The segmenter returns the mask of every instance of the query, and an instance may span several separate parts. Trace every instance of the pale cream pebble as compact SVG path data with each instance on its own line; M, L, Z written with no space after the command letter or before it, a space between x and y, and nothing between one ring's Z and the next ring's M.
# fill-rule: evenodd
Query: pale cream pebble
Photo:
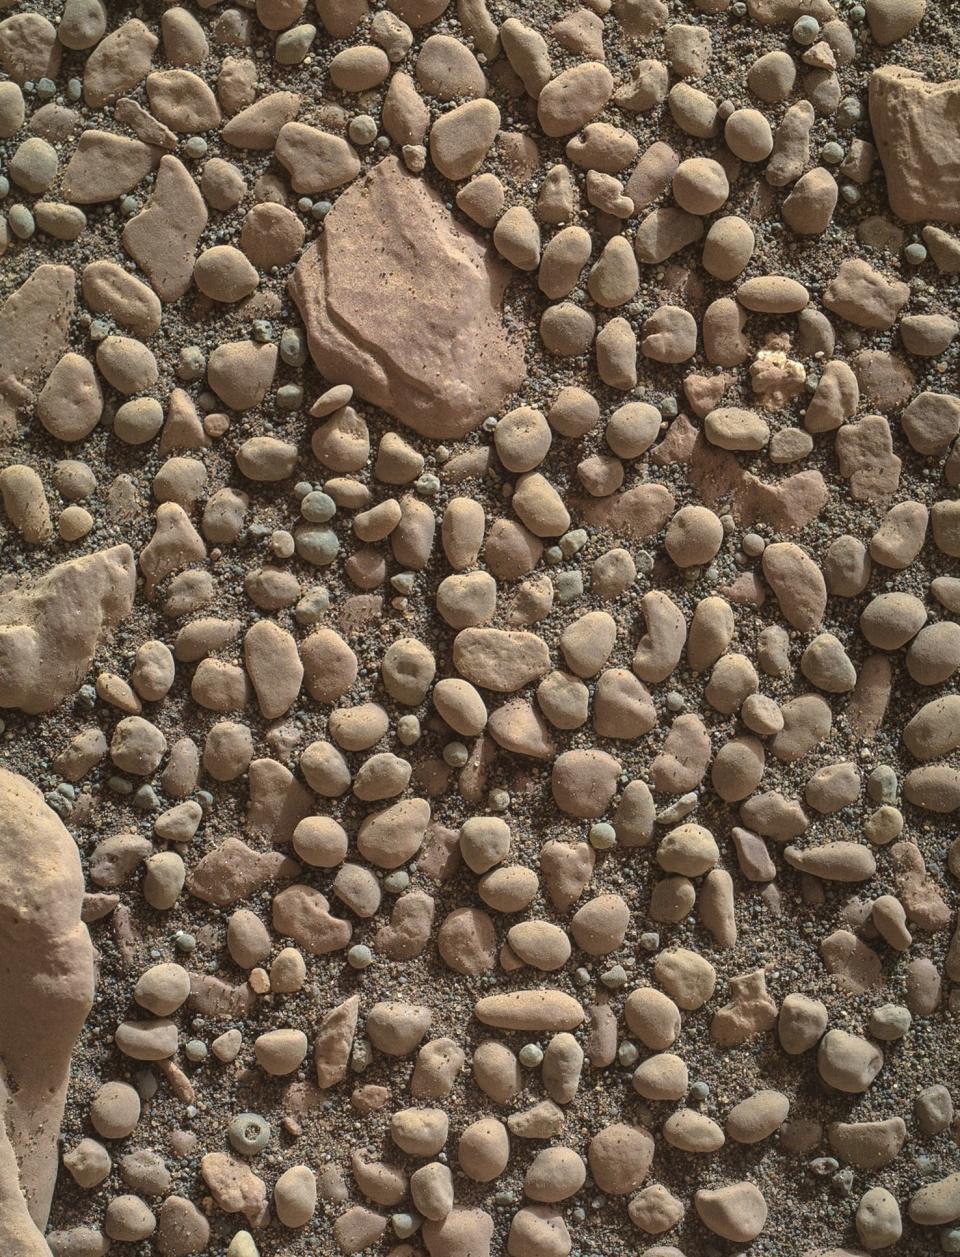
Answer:
M537 214L542 222L550 224L561 224L573 216L576 200L576 189L568 167L563 164L558 164L550 168L542 183L537 199Z
M631 992L624 1005L624 1013L628 1028L647 1048L662 1053L675 1042L680 1032L681 1024L680 1012L672 998L653 987L641 987Z
M34 468L23 464L10 464L0 472L0 496L9 521L29 544L36 544L46 540L52 535L53 529L49 508L42 481Z
M911 642L906 653L907 670L914 681L922 685L940 684L948 680L960 666L960 627L955 622L945 620L925 626Z
M261 344L248 340L220 343L210 354L207 363L207 380L211 387L226 405L235 410L243 411L259 404L265 396L272 382L278 355L276 344Z
M682 612L664 592L650 591L641 599L641 608L648 631L640 638L632 663L633 670L641 680L651 683L661 683L672 673L680 659L686 640L686 623Z
M474 173L485 159L496 138L501 122L500 111L491 100L479 99L459 105L436 120L430 130L429 143L430 158L442 175L450 180L459 181Z
M487 91L487 79L477 59L466 45L452 36L435 34L428 37L422 45L415 64L415 76L422 87L429 95L441 101L484 96Z
M712 138L717 132L718 128L716 104L708 95L683 81L672 86L667 96L667 102L670 113L677 126L687 134L700 139Z
M622 220L632 217L635 211L634 201L625 192L623 182L613 176L589 169L584 180L588 202L603 213Z
M609 1195L628 1195L637 1189L646 1177L653 1159L654 1141L647 1129L641 1125L629 1125L625 1123L614 1123L603 1128L592 1137L588 1146L587 1157L591 1174L598 1189Z
M682 569L706 564L718 553L723 539L723 530L719 518L707 508L702 506L685 506L674 516L667 528L664 545L671 559Z
M633 249L625 236L615 235L606 243L600 257L591 269L587 283L589 294L596 303L604 308L615 309L632 300L636 295L639 285L639 273Z
M708 440L719 448L736 451L752 451L761 449L769 442L770 432L767 422L753 411L737 407L720 407L709 412L704 421L704 431Z
M716 972L713 965L698 953L678 947L670 951L660 952L654 964L654 976L681 1009L694 1010L701 1007L712 996L716 981Z
M582 1159L574 1150L563 1146L555 1146L540 1151L532 1161L525 1174L523 1187L525 1195L534 1200L545 1203L557 1203L568 1198L578 1192L585 1182L586 1168Z
M503 185L496 175L489 172L485 172L476 176L458 190L456 197L457 206L475 222L482 227L492 228L503 211L506 193Z
M784 616L793 627L805 631L816 628L822 620L827 600L827 591L822 571L810 556L793 543L784 542L770 545L764 549L762 560L763 575L774 592Z
M630 912L624 900L617 894L607 893L590 900L577 910L571 921L570 930L578 947L588 955L605 956L617 950L623 943L630 920Z
M714 220L705 237L701 261L704 267L713 277L725 281L736 279L746 267L752 257L755 241L754 231L742 217L731 215Z
M618 88L614 95L614 100L620 108L633 112L645 112L666 100L669 84L668 66L661 61L653 59L643 59L635 64L631 73L631 79Z
M777 127L774 136L774 148L764 173L767 183L774 187L782 188L797 180L803 171L809 158L810 134L816 118L815 109L809 101L803 100L789 107Z
M754 1184L745 1181L714 1189L698 1189L694 1195L694 1205L699 1216L709 1230L732 1242L745 1243L752 1241L763 1229L766 1222L768 1209L763 1195Z
M897 650L912 640L924 626L927 618L926 609L919 598L904 592L877 594L867 605L860 616L860 629L869 644L885 651Z
M398 434L394 432L385 432L379 443L374 468L374 474L377 480L390 484L407 484L416 479L423 470L425 463L423 456Z
M564 992L548 988L514 990L510 992L482 997L475 1005L474 1014L483 1024L502 1029L533 1032L546 1031L574 1030L585 1018L584 1010L578 1001Z
M591 122L604 107L613 93L614 81L610 71L603 65L596 63L581 63L563 71L544 85L538 97L537 114L541 128L548 137L557 138L574 133Z
M830 693L846 693L854 689L857 679L857 671L838 638L828 633L821 633L805 648L800 661L800 671L814 685Z
M419 1157L435 1156L446 1143L449 1125L448 1115L439 1108L415 1107L395 1111L390 1120L390 1131L392 1139L403 1152Z
M390 71L390 64L385 51L373 45L356 44L336 54L329 64L329 73L332 84L343 92L356 93L367 91L377 86L385 80Z
M575 357L587 352L593 342L596 331L596 319L588 311L569 302L562 302L546 309L541 317L539 328L544 347L550 352L565 357Z
M729 195L729 184L723 167L711 158L695 157L682 161L673 175L672 188L674 198L681 209L696 215L710 214L721 208Z
M688 1088L688 1072L687 1065L681 1057L672 1053L660 1052L648 1058L639 1065L633 1074L632 1083L634 1090L643 1098L656 1101L680 1100L686 1095Z
M510 17L499 26L499 36L505 56L522 83L528 95L535 101L552 77L553 71L547 43L541 34L533 28L522 23L516 18Z
M311 450L320 463L336 472L347 473L360 471L367 463L370 453L369 431L365 420L349 405L343 404L335 407L331 413L323 406L322 416L330 415L315 429L311 439Z
M213 92L203 79L189 70L179 68L171 70L154 71L146 77L146 87L151 113L162 123L178 133L202 132L216 128L221 120L220 110Z
M667 872L683 874L690 877L699 876L715 866L719 858L719 849L711 833L702 826L692 823L686 823L668 832L661 840L657 850L657 863Z
M164 698L173 684L175 677L175 664L173 654L163 642L156 640L147 640L138 647L130 679L139 696L145 701L158 702Z
M289 121L282 125L276 138L274 151L277 159L290 176L294 192L315 194L333 190L351 181L360 171L359 157L351 145L341 137L299 122Z
M697 342L697 324L692 314L681 306L663 305L654 310L644 321L641 332L640 349L643 355L661 363L676 364L689 360L695 354Z
M612 318L602 327L597 336L597 374L605 385L626 392L637 386L637 335L626 318Z
M104 1232L111 1239L123 1242L134 1243L148 1239L156 1230L157 1222L156 1217L145 1201L134 1195L125 1194L116 1196L108 1204L104 1219Z
M724 137L727 145L736 157L744 161L753 162L764 161L773 150L773 137L769 122L763 113L755 109L742 108L733 111L724 123Z
M669 1145L681 1151L689 1153L709 1154L718 1151L726 1141L722 1128L709 1116L688 1108L678 1110L667 1118L662 1128L663 1137Z
M839 1029L830 1029L820 1041L817 1056L817 1068L822 1079L831 1086L844 1093L859 1094L867 1091L884 1064L883 1051L862 1037Z
M740 736L725 742L717 751L711 771L711 782L718 795L727 802L735 802L744 799L758 787L762 779L765 766L765 755L762 743L756 738Z
M384 653L381 663L381 675L388 694L396 701L408 706L418 706L426 695L436 672L436 662L433 652L416 638L400 638L391 644Z
M345 750L353 752L367 750L379 742L389 727L389 716L382 706L374 703L365 703L354 706L340 707L331 712L328 722L328 730L334 741Z
M790 229L800 235L812 236L824 234L831 223L838 199L839 191L836 180L828 169L817 167L802 175L783 202L781 213L784 221Z
M361 856L382 869L394 869L413 857L420 848L430 817L430 806L425 799L413 798L400 801L379 812L368 814L361 823L357 838L357 846Z
M498 221L493 232L493 240L497 251L513 265L522 271L534 271L540 263L541 244L539 227L529 210L522 206L513 206L504 213Z
M557 926L545 921L530 920L513 925L507 933L507 942L513 952L522 962L542 971L554 971L563 967L571 953L571 944L565 932Z
M568 141L565 147L566 156L576 165L584 169L613 175L624 171L636 158L639 146L635 137L627 131L604 122L590 122L579 134Z
M510 472L528 472L539 466L548 452L552 441L550 427L541 411L525 406L509 411L499 422L494 433L494 443L500 460Z

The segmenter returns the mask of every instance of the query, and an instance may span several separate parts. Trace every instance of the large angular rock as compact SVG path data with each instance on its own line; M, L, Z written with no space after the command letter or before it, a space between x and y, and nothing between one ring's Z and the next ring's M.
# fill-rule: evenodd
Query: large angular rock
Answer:
M960 80L929 84L918 72L894 65L887 65L874 71L869 82L869 107L874 139L885 172L890 208L903 220L911 223L930 219L953 223L960 223Z
M34 582L5 595L0 602L0 708L19 708L31 715L52 710L80 684L98 646L132 610L136 585L136 572L132 548L124 544L57 565Z
M74 270L66 265L40 264L21 286L13 291L0 306L0 439L6 439L15 433L15 412L30 400L32 386L53 367L67 346L70 320L74 312L76 279Z
M488 414L496 413L524 378L523 346L508 335L501 307L510 271L482 242L454 219L439 195L390 156L339 197L325 220L324 234L303 257L290 281L290 290L306 323L312 357L319 370L332 382L351 384L357 393L424 436L435 438L460 437L477 427Z
M63 1113L72 1048L92 1004L94 988L93 950L86 926L81 921L84 884L77 846L56 814L45 803L39 790L23 777L0 768L0 1252L21 1257L50 1257L42 1232L47 1220L58 1166L58 1136Z

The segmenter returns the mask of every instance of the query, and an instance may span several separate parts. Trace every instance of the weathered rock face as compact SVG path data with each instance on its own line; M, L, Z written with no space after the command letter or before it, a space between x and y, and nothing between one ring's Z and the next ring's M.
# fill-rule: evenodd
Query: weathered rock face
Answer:
M136 581L133 551L125 544L57 565L33 583L4 596L0 605L0 708L18 708L30 714L50 711L77 688L98 646L132 610Z
M40 791L23 777L0 768L0 1251L21 1257L48 1256L49 1250L41 1235L48 1215L58 1164L57 1138L64 1107L72 1048L92 1003L94 986L93 951L86 926L80 920L84 886L77 846L58 817L44 802Z
M889 203L894 213L908 223L931 219L954 223L960 222L960 79L938 84L926 82L918 72L901 67L888 65L874 71L869 82L869 109L874 138L886 177Z
M508 270L482 242L456 222L437 193L392 158L385 159L340 197L325 220L324 234L300 262L289 284L307 327L311 354L319 370L332 382L349 383L361 397L380 407L422 435L434 438L458 437L476 428L487 414L495 413L521 382L525 371L522 345L508 337L500 308L509 277Z
M0 307L0 439L9 438L15 430L15 410L29 400L31 385L52 368L66 346L69 323L75 307L75 273L70 266L40 264L20 287L11 293Z

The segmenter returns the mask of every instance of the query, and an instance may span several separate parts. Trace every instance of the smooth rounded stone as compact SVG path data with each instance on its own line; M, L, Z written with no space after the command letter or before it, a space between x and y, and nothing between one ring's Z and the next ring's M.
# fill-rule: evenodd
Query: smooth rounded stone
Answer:
M956 1221L960 1216L960 1173L953 1173L945 1177L920 1188L912 1195L908 1204L909 1217L914 1222L923 1226L941 1225Z
M745 220L735 215L731 215L714 220L705 236L701 260L703 266L714 278L725 281L733 280L741 274L751 259L755 243L754 231Z
M654 1140L643 1125L629 1125L625 1123L614 1123L603 1128L590 1140L587 1153L589 1168L597 1189L609 1195L627 1195L639 1188L649 1172L654 1152Z
M746 726L761 737L776 735L783 727L783 718L778 704L767 696L759 694L751 694L744 699L740 712L741 718Z
M628 1206L628 1214L632 1223L648 1235L660 1235L674 1229L684 1217L684 1205L662 1184L650 1184L633 1197ZM680 1251L671 1246L657 1246L644 1250L644 1257L674 1257Z
M752 64L747 73L747 84L751 92L766 103L775 103L787 98L792 90L796 79L796 64L787 51L778 50L763 55Z
M493 618L496 608L497 587L494 578L487 572L475 571L469 573L447 576L438 586L436 600L438 612L451 627L457 630L482 624Z
M663 1126L662 1133L667 1143L683 1152L705 1154L713 1153L723 1146L725 1139L722 1129L708 1116L691 1109L679 1109L668 1117Z
M283 1076L294 1072L300 1066L306 1055L308 1043L302 1031L290 1028L283 1028L269 1031L258 1036L254 1042L254 1051L257 1062L271 1076Z
M159 376L159 369L155 357L149 348L138 341L127 337L112 335L101 341L96 351L96 364L106 381L119 392L129 396L146 391L155 385Z
M955 810L960 804L960 773L947 765L933 765L927 767L911 770L904 780L904 796L907 801L928 811L944 813Z
M516 1057L505 1044L495 1040L483 1040L477 1047L473 1056L473 1079L484 1092L498 1103L505 1103L522 1089L520 1067Z
M206 250L199 255L194 266L193 275L194 281L201 292L213 300L228 303L235 303L249 296L259 285L259 274L241 250L229 245L218 245Z
M947 755L960 744L960 695L947 695L925 704L904 726L902 740L908 751L918 760L940 759Z
M569 670L581 678L592 677L598 673L613 650L617 635L616 621L606 611L587 612L569 624L564 630L560 639L560 647Z
M133 995L136 1002L157 1016L164 1017L171 1015L185 1002L190 992L190 975L180 964L165 962L150 967L141 974L134 988Z
M628 669L606 669L598 679L595 687L593 719L595 731L599 736L633 740L655 728L657 720L654 704L647 688ZM588 694L584 692L583 718L586 719Z
M712 964L697 953L682 947L659 953L654 963L654 976L679 1008L686 1010L697 1010L712 997L716 982L716 972Z
M55 365L37 399L37 414L43 426L52 436L64 441L82 440L95 428L100 418L103 406L102 396L92 365L89 360L77 354L68 353L63 355Z
M681 1100L687 1093L689 1083L687 1066L683 1059L675 1054L662 1052L650 1057L639 1065L633 1075L632 1084L637 1093L645 1099L658 1101Z
M652 987L642 987L631 992L624 1005L624 1012L628 1028L650 1049L662 1052L674 1043L680 1032L681 1021L679 1009L673 999Z
M694 823L686 823L671 830L661 839L657 851L657 862L665 871L691 877L700 876L715 867L719 859L719 849L713 835L704 827Z
M790 1109L789 1098L777 1090L761 1090L754 1093L734 1106L727 1115L725 1125L726 1133L738 1143L749 1144L760 1142L775 1133L786 1120Z
M784 724L783 730L772 739L771 748L777 759L787 763L797 760L810 752L829 735L832 724L831 707L820 696L810 694L790 700L781 707Z
M95 1131L102 1137L108 1139L122 1139L131 1135L140 1120L141 1110L140 1097L134 1088L124 1082L112 1081L101 1086L91 1102L89 1117Z
M883 1042L891 1042L903 1038L910 1028L912 1018L908 1009L901 1005L886 1004L872 1010L868 1024L869 1033Z
M85 1190L89 1190L99 1185L108 1177L112 1168L112 1161L105 1147L95 1140L88 1138L81 1140L75 1147L64 1153L62 1160L65 1167L78 1186Z
M830 1029L821 1039L817 1054L817 1067L822 1080L837 1090L850 1094L858 1094L867 1091L883 1066L884 1058L881 1050L860 1036L836 1029Z
M443 1147L447 1138L449 1123L447 1114L442 1109L425 1107L396 1110L390 1118L390 1132L393 1140L401 1150L413 1156L422 1157L435 1156Z
M600 956L608 955L622 945L630 920L629 907L618 894L609 893L600 895L584 904L574 915L570 923L571 932L578 947L589 955Z
M513 925L507 933L507 943L520 961L542 971L552 971L562 968L571 955L571 943L565 931L550 922L530 920Z
M759 688L759 680L752 663L746 656L733 652L721 656L714 666L704 694L708 704L725 715L736 714L748 697L756 693Z
M769 425L756 412L738 407L722 407L710 411L704 419L704 432L709 442L722 449L734 451L753 451L761 449L768 443L770 436Z
M150 722L139 716L130 716L121 720L114 729L110 745L110 755L114 765L122 771L143 776L152 774L159 765L167 749L167 741L160 730Z
M872 570L872 562L867 548L859 538L846 534L832 541L825 554L822 568L828 591L833 596L856 597L867 588Z
M155 1215L146 1203L135 1195L120 1195L113 1198L107 1206L104 1219L104 1232L110 1239L130 1243L140 1242L149 1238L156 1231L157 1221Z
M768 545L764 550L761 563L764 577L774 592L784 616L793 627L806 632L817 627L822 620L826 606L827 592L822 571L810 556L793 543L784 542Z
M723 539L723 529L719 518L707 507L692 505L683 507L676 513L668 526L664 540L664 545L671 559L681 568L706 565L719 552Z
M540 1151L534 1158L526 1172L523 1185L524 1193L533 1200L545 1203L557 1203L577 1193L583 1186L586 1176L586 1167L582 1159L573 1149L561 1146L555 1146Z
M788 845L784 850L784 858L791 867L825 880L845 882L867 881L876 871L876 860L869 847L859 843L842 840L834 840L803 849Z
M574 750L562 752L553 763L551 773L551 789L556 806L566 814L585 819L596 819L605 813L616 792L621 768L620 762L605 752L597 750Z
M552 437L550 426L540 411L530 407L520 407L510 411L500 420L494 433L494 443L500 460L508 470L519 473L532 470L540 464L550 448Z
M923 603L911 593L880 593L867 604L858 622L868 642L882 650L897 650L917 635L926 622L926 609Z
M391 1056L403 1056L409 1054L423 1038L429 1027L433 1012L428 1006L396 1001L382 1001L373 1005L367 1015L367 1034L375 1048Z
M210 1224L194 1203L180 1195L171 1195L161 1204L158 1214L157 1248L162 1257L191 1257L206 1250L210 1240Z
M763 745L757 738L737 737L724 744L717 752L711 772L711 782L718 795L728 803L743 800L755 790L762 780L765 760Z
M431 697L437 712L453 731L467 737L475 737L482 732L487 723L488 715L486 706L477 690L469 682L456 678L444 678L434 686Z
M454 1200L454 1187L451 1171L447 1166L439 1162L433 1162L417 1169L410 1177L410 1190L414 1205L424 1217L439 1221L452 1211Z
M749 1243L763 1230L767 1216L767 1205L763 1195L754 1184L744 1181L714 1189L698 1189L694 1195L694 1204L699 1217L710 1230L723 1238L736 1243Z
M483 1024L502 1029L534 1032L543 1031L572 1031L585 1019L584 1010L577 1000L563 992L546 988L513 991L482 997L475 1005L474 1014Z
M537 691L537 703L547 720L557 729L577 729L585 723L589 714L589 691L582 682L566 673L557 671L549 674L539 685Z
M503 861L509 852L511 844L511 831L506 822L495 816L478 816L469 818L462 824L459 833L460 852L468 866L475 873L482 874Z
M644 320L640 348L643 355L661 363L674 364L686 361L695 354L697 342L697 324L689 311L677 306L663 304Z
M533 870L518 865L495 868L481 877L476 888L482 901L496 912L511 913L522 911L535 897L539 889L539 880Z
M455 181L465 179L479 168L495 140L501 121L500 111L492 101L485 99L467 101L439 117L430 130L429 147L431 160L445 178Z
M943 621L923 627L911 642L906 653L906 665L911 678L919 684L927 686L941 684L949 679L960 667L960 626L952 621Z
M799 1052L806 1052L817 1044L826 1030L828 1017L826 1004L797 992L790 992L781 1002L777 1026L780 1047L791 1056L799 1056Z
M950 394L925 391L918 394L904 409L900 418L900 424L911 445L918 453L933 457L942 455L960 431L960 399Z
M458 1141L457 1156L461 1170L475 1182L491 1182L503 1172L509 1160L510 1148L508 1132L503 1123L494 1117L485 1117L474 1122L464 1130Z
M546 308L541 318L539 328L544 347L551 353L568 357L576 357L587 352L593 342L596 330L596 319L587 311L567 301Z
M898 1202L892 1194L883 1187L874 1187L865 1192L859 1201L855 1217L856 1230L861 1243L870 1251L888 1247L896 1243L902 1233L902 1222Z
M680 208L692 214L705 215L720 209L729 195L729 185L725 171L719 163L710 158L696 157L682 161L673 175L672 186L673 196Z
M613 93L614 83L612 75L606 67L595 62L585 62L565 70L545 84L539 95L537 103L537 115L541 128L548 137L555 138L570 135L584 127L604 108Z
M683 210L669 206L653 210L640 221L635 238L635 251L639 262L651 265L660 264L703 236L703 223L702 219Z
M952 1097L947 1087L941 1084L935 1084L923 1089L914 1099L914 1114L921 1131L927 1135L935 1135L947 1129L953 1119L954 1109Z
M566 1257L571 1251L572 1241L561 1213L547 1205L536 1205L522 1207L514 1214L507 1239L507 1257Z
M853 762L841 762L827 765L816 771L807 781L804 797L806 802L817 811L823 814L829 814L856 802L859 797L861 789L861 781L859 771Z

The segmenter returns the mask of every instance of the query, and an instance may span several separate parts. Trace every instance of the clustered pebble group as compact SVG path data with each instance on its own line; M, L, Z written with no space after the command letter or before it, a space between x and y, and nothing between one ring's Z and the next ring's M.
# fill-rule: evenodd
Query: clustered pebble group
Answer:
M0 590L0 1211L4 1257L381 1252L394 1257L587 1257L629 1251L648 1257L849 1257L960 1251L960 1125L953 1112L960 1002L960 757L960 396L956 396L960 82L945 81L958 38L948 9L919 0L675 0L232 0L0 0L0 323L0 525L9 562Z

